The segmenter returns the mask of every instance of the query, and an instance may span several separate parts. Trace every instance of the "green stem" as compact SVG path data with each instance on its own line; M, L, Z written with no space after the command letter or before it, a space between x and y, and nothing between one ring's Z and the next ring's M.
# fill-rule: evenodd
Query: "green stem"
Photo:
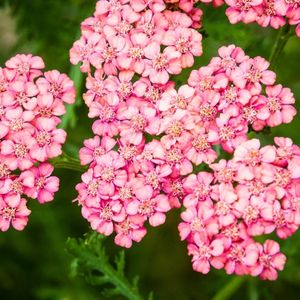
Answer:
M243 276L239 276L241 277L235 277L218 292L212 299L213 300L224 300L231 299L232 295L240 288L242 284L246 281L247 277Z
M72 157L65 153L62 154L62 155L58 157L51 160L50 161L52 165L56 168L59 168L72 170L80 172L84 172L88 169L86 167L81 165L79 160Z
M277 64L278 64L280 56L281 55L283 50L289 39L292 35L294 35L293 31L291 30L291 26L287 24L279 30L277 37L271 52L269 59L270 65L270 69L275 69Z

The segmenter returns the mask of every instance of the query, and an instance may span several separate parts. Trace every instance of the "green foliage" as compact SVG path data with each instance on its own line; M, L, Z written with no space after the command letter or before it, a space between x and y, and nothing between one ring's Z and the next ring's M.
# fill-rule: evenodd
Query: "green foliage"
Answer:
M66 113L63 117L62 119L62 123L60 125L61 128L65 129L69 128L74 129L78 121L78 118L77 109L81 106L82 102L82 96L81 96L83 89L84 82L84 78L83 74L80 70L79 66L72 66L69 73L69 77L73 80L76 91L76 99L74 104L68 105L66 109Z
M70 257L64 250L65 242L68 236L78 237L88 230L88 223L82 218L79 207L70 201L76 197L74 186L80 179L80 173L84 170L79 168L80 172L56 170L56 174L61 178L61 188L54 201L43 206L30 202L31 214L29 224L23 232L9 231L0 235L0 295L1 300L106 300L110 292L102 296L105 289L115 291L116 285L107 279L102 271L101 255L96 251L104 250L103 240L98 235L92 243L96 248L92 248L82 240L69 240L68 249L72 245L76 258L72 260L72 278L68 276ZM266 282L251 278L237 284L240 279L230 277L221 271L213 271L207 275L202 275L192 270L185 244L180 242L178 235L179 212L169 212L166 224L158 228L150 228L148 234L142 242L126 251L126 274L130 279L137 273L143 280L138 284L142 295L148 290L155 290L155 300L207 300L222 296L232 300L298 299L300 292L300 232L280 244L288 258L285 270L279 274L279 279L275 282ZM48 69L56 68L70 75L75 82L77 93L76 105L68 107L62 126L68 130L68 140L64 150L76 157L84 139L91 137L91 121L87 117L87 109L82 103L82 96L84 79L77 66L70 66L68 55L69 49L78 36L80 23L93 12L96 0L0 0L0 7L6 6L10 14L10 23L0 32L0 36L9 31L17 41L10 49L0 38L0 62L2 63L15 53L31 52L44 58ZM203 42L204 55L196 59L193 69L206 65L209 60L217 54L217 49L223 45L235 44L241 47L251 56L259 55L268 58L275 42L278 31L268 28L262 28L254 24L243 24L231 25L224 14L224 6L217 9L200 3L200 7L204 10L203 24L206 36ZM291 88L295 94L299 110L300 91L299 61L300 43L299 38L293 37L288 41L276 67L279 82ZM298 116L293 123L275 128L260 137L264 144L269 143L274 135L292 137L295 143L300 144L300 119ZM116 278L121 280L130 291L134 290L134 284L120 274L124 266L124 254L118 254L116 264L112 264L106 255L105 264ZM112 238L107 238L105 245L106 252L113 256L117 248L113 243ZM185 84L191 69L175 77L177 85ZM81 259L82 252L93 257L93 266L86 266ZM57 165L66 162L79 166L79 162L64 155L62 162L53 162ZM122 294L111 296L113 300L124 299ZM82 274L87 280L75 275Z
M105 250L103 243L104 237L94 231L93 233L87 234L84 239L77 239L69 238L66 245L68 252L75 257L72 264L71 263L72 268L71 272L73 276L80 275L84 276L89 284L96 285L105 286L102 292L106 297L122 296L129 300L144 300L140 294L138 286L138 277L135 277L131 282L126 278L124 273L125 265L125 254L122 250L115 258L115 267L111 264ZM152 294L150 294L148 300L152 300Z
M48 0L44 1L38 0L5 0L2 4L6 4L10 9L12 15L16 21L16 30L19 37L15 50L32 51L42 56L45 60L48 68L69 69L68 57L70 47L78 35L79 29L79 24L83 19L92 14L93 9L94 11L95 0Z

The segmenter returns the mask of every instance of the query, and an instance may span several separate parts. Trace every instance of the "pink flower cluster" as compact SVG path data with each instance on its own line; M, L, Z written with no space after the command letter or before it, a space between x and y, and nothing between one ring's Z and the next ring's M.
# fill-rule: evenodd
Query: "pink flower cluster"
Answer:
M250 129L259 131L267 127L272 127L291 122L296 113L294 106L295 100L290 89L275 84L276 74L268 69L269 63L261 57L249 58L241 48L231 45L219 48L219 56L212 58L208 65L192 71L188 80L188 85L184 85L176 92L173 88L166 91L157 102L157 108L161 113L161 121L159 134L164 134L161 140L167 149L178 149L192 163L199 166L202 162L211 163L216 159L217 155L214 145L221 145L226 152L232 153L237 146L248 139L247 135Z
M216 7L223 5L225 3L228 7L225 11L230 23L234 24L241 22L246 23L246 24L255 22L262 27L266 27L270 26L276 29L288 24L295 26L296 34L300 37L300 0L166 0L167 3L176 3L178 7L187 12L195 10L197 3L201 2L206 4L211 3Z
M64 103L73 103L75 99L75 90L72 82L67 76L56 71L42 72L45 66L42 58L30 55L17 55L7 61L4 68L0 68L0 231L7 231L11 224L16 230L23 230L27 223L30 212L26 205L27 201L24 196L36 199L41 203L53 200L54 193L58 190L59 182L58 178L51 175L54 169L52 165L46 162L49 159L61 155L61 148L66 138L65 130L57 129L60 118L65 112Z
M70 58L73 65L82 62L81 71L89 72L92 82L102 78L97 71L93 79L90 73L92 69L102 70L112 84L125 84L129 85L135 72L138 77L149 78L152 84L166 84L171 76L181 73L183 68L191 67L194 62L194 56L200 56L202 52L201 41L202 35L192 28L201 19L194 20L185 13L167 10L164 1L160 0L151 1L137 0L102 0L97 2L96 9L93 17L86 19L81 25L82 37L75 42L70 52ZM108 100L110 105L114 105L117 98ZM128 76L120 76L124 71Z
M232 159L227 161L222 159L218 162L210 165L212 172L202 172L190 175L183 180L183 186L186 193L183 204L186 209L181 215L183 222L179 224L180 235L182 240L188 239L188 255L192 255L193 267L197 272L208 273L211 265L217 269L224 268L228 274L233 274L259 276L263 279L275 280L277 276L277 270L283 270L286 258L279 250L279 246L277 242L268 239L263 245L255 241L254 237L275 232L279 238L285 239L292 235L300 226L300 148L292 143L290 138L275 138L275 146L260 147L260 142L256 139L249 140L236 147Z
M71 63L82 62L81 70L88 73L86 86L88 90L82 97L89 108L89 117L97 118L93 125L94 138L85 141L85 146L80 152L81 164L90 164L89 169L82 177L83 182L77 185L79 203L82 205L82 214L91 224L92 228L106 235L117 233L115 240L118 245L130 247L133 241L140 241L146 233L144 224L147 220L153 226L157 226L165 222L165 213L175 205L180 205L174 197L174 204L161 190L169 190L173 187L177 189L172 168L172 160L177 159L177 154L168 153L157 139L147 144L145 134L152 136L159 135L162 117L157 106L163 92L174 87L174 83L170 81L170 76L181 73L182 69L193 66L195 56L202 55L201 34L192 28L200 26L200 19L191 13L191 17L183 12L167 10L164 1L118 1L97 1L95 15L83 21L81 28L82 34L80 40L75 42L70 52ZM165 164L166 155L171 163ZM178 189L182 188L178 182Z
M270 26L277 29L285 25L285 24L296 25L296 33L300 38L300 1L298 0L239 0L225 0L226 4L229 6L226 11L226 14L229 20L233 24L239 22L250 23L255 22L261 26L266 27Z
M182 200L186 210L182 215L183 221L179 226L181 238L189 241L189 252L193 257L194 269L205 273L209 271L210 264L217 268L224 268L230 273L258 275L266 279L275 279L277 270L284 268L285 257L279 253L279 246L274 241L268 241L262 246L254 241L253 236L275 231L282 237L292 234L298 227L297 221L293 221L287 199L297 182L298 175L292 174L289 183L278 189L276 173L280 168L283 178L298 162L298 148L287 139L277 139L278 149L272 146L260 149L259 141L247 139L250 130L259 131L265 128L291 122L296 113L294 106L295 99L290 89L275 83L276 74L268 69L269 63L261 57L250 58L239 48L233 45L220 48L218 57L214 57L208 65L192 72L187 83L177 90L169 77L180 73L182 69L193 65L193 56L201 55L201 35L192 28L193 20L185 13L166 10L163 1L126 1L121 2L111 1L99 1L93 17L82 22L82 37L74 45L70 52L72 63L82 62L81 70L88 73L86 85L88 91L82 96L89 109L89 118L96 118L92 128L95 136L85 141L80 153L81 163L89 167L87 172L82 175L82 182L76 186L78 193L77 201L81 206L83 217L89 221L93 229L107 236L115 233L115 244L130 248L133 242L140 242L147 232L146 222L155 227L163 224L170 209L180 207ZM247 162L236 159L242 148L257 151L256 164L248 158ZM289 215L287 228L278 225L270 210L279 210ZM214 164L221 149L234 154L234 160L227 162L222 160ZM193 174L202 163L208 164L216 172ZM260 200L264 205L265 216L260 211L251 219L251 208L255 209ZM286 146L292 151L290 159L283 153ZM244 216L244 207L249 207L249 216ZM189 12L191 6L187 6L181 10ZM180 1L180 5L192 3L189 1ZM247 260L243 258L243 253L248 251ZM234 256L235 247L241 253ZM256 187L264 190L255 193Z

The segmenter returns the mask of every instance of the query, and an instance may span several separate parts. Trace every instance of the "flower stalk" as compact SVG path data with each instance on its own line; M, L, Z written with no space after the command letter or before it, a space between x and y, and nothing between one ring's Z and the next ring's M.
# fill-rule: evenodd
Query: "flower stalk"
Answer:
M287 24L279 30L277 37L271 52L269 59L270 65L270 69L274 70L276 67L279 61L279 59L284 49L284 48L288 41L290 37L294 35L294 31L289 24Z
M224 300L231 299L231 298L235 293L245 282L247 278L248 277L242 276L240 277L235 277L230 281L214 296L212 300Z
M86 171L86 167L81 165L79 160L70 156L64 152L62 152L64 153L60 156L56 158L51 160L51 164L56 168L67 169L80 172L84 172Z

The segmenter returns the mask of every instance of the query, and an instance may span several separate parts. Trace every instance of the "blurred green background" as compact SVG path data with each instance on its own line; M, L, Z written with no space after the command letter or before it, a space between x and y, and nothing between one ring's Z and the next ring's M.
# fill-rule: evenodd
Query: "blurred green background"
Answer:
M54 201L43 206L31 201L29 205L32 210L29 224L23 232L10 231L0 235L0 300L50 299L71 300L82 300L107 299L101 295L101 288L89 286L82 277L73 278L70 274L70 263L72 259L65 250L65 242L68 237L81 237L90 228L81 216L79 207L71 201L76 197L74 186L80 179L80 174L74 171L56 170L56 174L61 178L61 188ZM83 78L76 67L71 68L68 58L68 52L73 42L79 37L80 23L85 17L90 16L94 8L95 0L0 0L0 62L2 66L9 57L17 53L26 53L30 52L43 57L48 69L56 69L70 74L80 87ZM129 277L139 274L142 293L154 292L154 300L191 300L212 299L219 292L224 290L233 277L225 275L224 271L213 271L206 276L193 272L186 251L185 243L180 242L177 230L179 211L169 213L167 223L155 230L151 230L144 240L126 252L126 270ZM233 43L243 48L251 56L259 55L268 58L275 40L277 32L271 29L263 29L255 25L230 25L224 14L224 8L215 9L210 6L203 5L205 30L208 35L203 42L204 54L196 63L197 67L204 65L215 55L220 46ZM246 279L228 299L300 299L300 231L291 238L281 242L282 248L289 258L286 267L276 282L265 282L255 279ZM300 40L293 36L287 44L277 67L278 81L294 90L299 109L300 93ZM79 93L77 107L69 109L69 113L65 120L68 131L68 141L64 150L75 157L84 139L92 136L86 108L82 105ZM272 130L271 135L291 136L300 146L300 117L292 123ZM108 238L106 245L111 256L119 250ZM178 82L185 82L188 71L178 78ZM263 137L266 141L271 140L271 136Z

